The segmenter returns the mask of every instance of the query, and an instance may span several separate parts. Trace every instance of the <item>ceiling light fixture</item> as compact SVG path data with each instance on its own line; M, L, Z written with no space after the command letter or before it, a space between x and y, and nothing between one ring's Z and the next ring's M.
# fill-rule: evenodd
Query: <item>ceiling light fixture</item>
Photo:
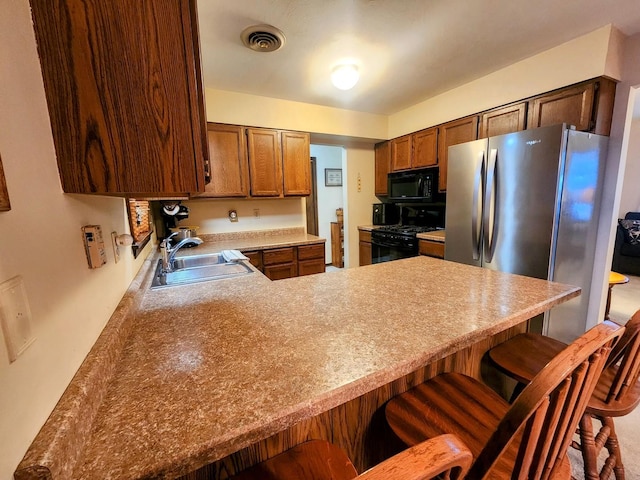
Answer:
M331 76L331 81L336 88L343 90L348 90L354 87L359 79L359 74L358 67L353 64L344 64L336 66L332 71Z

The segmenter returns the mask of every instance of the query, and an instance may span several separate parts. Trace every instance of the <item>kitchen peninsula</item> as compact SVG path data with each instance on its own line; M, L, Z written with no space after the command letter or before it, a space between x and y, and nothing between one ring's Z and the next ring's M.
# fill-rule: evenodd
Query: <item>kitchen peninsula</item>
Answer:
M152 254L17 470L16 478L174 478L204 467L211 478L220 478L308 438L326 438L346 449L360 470L379 459L364 450L376 430L375 411L392 396L444 369L480 375L479 358L489 347L526 328L526 320L580 294L578 288L420 256L364 267L271 282L258 272L231 279L149 291L150 277L158 257Z

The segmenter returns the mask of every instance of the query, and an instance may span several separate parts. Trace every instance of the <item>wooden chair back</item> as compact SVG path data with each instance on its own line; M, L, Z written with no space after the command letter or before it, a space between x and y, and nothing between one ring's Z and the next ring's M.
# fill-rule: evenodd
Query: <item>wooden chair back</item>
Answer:
M607 362L606 369L616 369L606 400L607 403L615 402L620 402L629 391L636 383L640 375L640 309L626 323L624 333L620 339L615 345Z
M491 478L491 467L497 463L506 452L514 453L512 449L516 448L515 467L511 479L536 479L545 480L551 478L560 471L569 445L615 342L625 330L610 323L602 323L591 329L571 344L542 369L516 399L475 461L469 473L469 478Z

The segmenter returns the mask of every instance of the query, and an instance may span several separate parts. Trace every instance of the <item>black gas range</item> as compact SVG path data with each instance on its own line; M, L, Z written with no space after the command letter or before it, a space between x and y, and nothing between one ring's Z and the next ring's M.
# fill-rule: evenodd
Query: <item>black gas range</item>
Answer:
M418 255L418 243L417 234L420 233L442 230L442 227L428 226L404 225L392 225L388 226L382 226L372 230L371 236L372 250L372 263L378 263L416 256Z

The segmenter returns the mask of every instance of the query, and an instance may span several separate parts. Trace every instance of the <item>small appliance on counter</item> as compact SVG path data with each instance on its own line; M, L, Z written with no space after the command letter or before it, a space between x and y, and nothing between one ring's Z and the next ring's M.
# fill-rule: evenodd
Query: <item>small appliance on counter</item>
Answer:
M399 223L399 207L392 203L379 203L373 204L372 213L372 225L391 225Z
M199 228L199 226L181 226L174 228L170 228L171 233L175 233L177 234L170 239L175 243L177 243L184 239L197 237L197 231ZM197 246L197 243L186 243L183 247L192 247Z
M184 220L189 216L189 208L180 204L180 201L164 201L161 205L161 212L164 228L164 239L179 229L178 224L179 221ZM195 227L185 227L191 229ZM176 235L177 237L181 235ZM191 236L195 236L195 234Z

